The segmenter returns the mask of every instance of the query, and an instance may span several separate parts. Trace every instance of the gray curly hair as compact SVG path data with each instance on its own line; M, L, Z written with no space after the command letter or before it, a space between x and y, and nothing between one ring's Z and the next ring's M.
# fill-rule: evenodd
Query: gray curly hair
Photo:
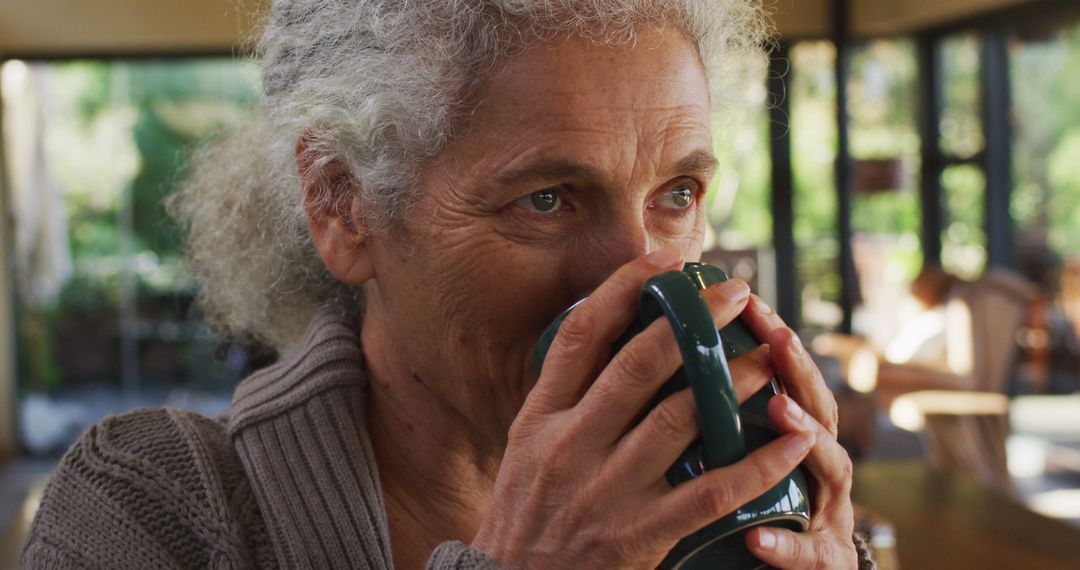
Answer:
M359 183L368 231L383 231L394 226L408 209L418 173L452 138L457 120L469 111L478 81L530 45L558 37L578 37L613 47L632 45L641 24L670 26L683 32L698 49L710 84L714 110L728 107L744 89L747 70L763 62L763 48L772 33L758 0L273 0L258 49L263 71L264 104L243 127L198 150L190 163L190 173L168 206L185 231L189 269L201 283L200 301L209 321L227 334L250 337L282 351L295 342L318 307L333 299L353 310L359 309L363 291L338 283L324 267L309 234L294 151L299 136L308 136L310 159L316 167L339 160ZM327 186L318 199L340 204L342 189Z

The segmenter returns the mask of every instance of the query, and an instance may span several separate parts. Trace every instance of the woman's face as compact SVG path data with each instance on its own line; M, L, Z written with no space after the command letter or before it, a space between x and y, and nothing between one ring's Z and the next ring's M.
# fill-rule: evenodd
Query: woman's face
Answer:
M408 378L437 404L487 433L504 434L536 377L533 362L534 346L544 329L560 311L595 288L619 266L662 246L679 249L688 260L699 257L704 233L704 193L715 166L709 120L709 96L702 67L692 45L677 32L659 30L644 34L632 49L609 49L580 40L557 41L524 52L481 84L479 105L448 148L423 172L419 202L400 231L368 238L376 276L367 286L368 303L363 332L364 353L400 378Z

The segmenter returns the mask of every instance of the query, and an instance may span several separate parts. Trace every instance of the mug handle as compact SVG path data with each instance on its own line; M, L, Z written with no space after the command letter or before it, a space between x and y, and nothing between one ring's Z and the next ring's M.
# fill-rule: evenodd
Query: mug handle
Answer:
M719 331L725 350L725 355L729 360L752 351L761 344L738 318ZM729 280L728 275L718 267L698 262L687 262L682 271L687 274L701 291L711 286Z
M707 306L690 277L681 271L670 271L647 280L641 292L639 318L643 328L661 315L665 315L671 324L683 359L685 372L694 396L703 432L704 462L707 470L729 465L745 457L745 444L740 421L738 404L722 342Z

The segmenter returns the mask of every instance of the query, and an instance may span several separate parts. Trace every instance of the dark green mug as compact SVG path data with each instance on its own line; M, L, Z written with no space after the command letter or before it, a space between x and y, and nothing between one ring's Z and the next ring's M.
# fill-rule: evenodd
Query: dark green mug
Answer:
M614 344L612 355L656 319L665 316L671 321L685 365L661 387L650 408L678 390L691 387L702 426L702 437L693 443L667 471L667 479L674 486L702 475L705 471L730 465L779 436L768 416L768 401L780 391L775 378L739 407L726 360L756 349L759 344L746 327L737 319L718 332L699 290L728 279L722 270L706 264L687 263L682 271L671 271L651 278L642 288L638 319ZM700 530L680 540L661 564L661 568L696 570L721 568L735 570L762 568L766 565L746 549L744 534L749 528L764 524L800 531L809 528L810 512L808 489L805 475L800 466L767 492ZM536 358L539 370L563 319L572 311L572 307L561 314L547 329L538 344Z

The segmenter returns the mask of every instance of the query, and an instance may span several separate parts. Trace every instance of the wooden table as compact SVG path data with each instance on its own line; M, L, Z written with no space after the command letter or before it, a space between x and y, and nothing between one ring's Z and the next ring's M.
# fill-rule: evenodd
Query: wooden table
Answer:
M1080 394L1040 396L1018 396L1012 399L1009 412L1010 429L1013 434L1033 438L1045 446L1047 464L1059 469L1080 473Z
M1035 513L1011 499L982 489L971 480L958 475L938 472L920 462L863 462L855 468L853 501L890 520L895 527L900 569L920 569L1080 569L1080 529Z

